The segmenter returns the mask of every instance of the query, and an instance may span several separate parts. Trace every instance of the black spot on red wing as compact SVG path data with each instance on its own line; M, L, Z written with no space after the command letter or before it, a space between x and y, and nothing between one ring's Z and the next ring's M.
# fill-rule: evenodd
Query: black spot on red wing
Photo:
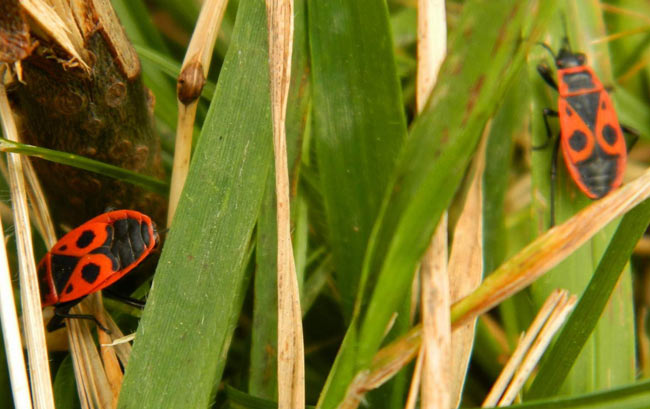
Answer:
M74 288L72 283L70 283L67 287L65 291L66 294L70 294L73 290Z
M601 107L604 111L606 108L606 103L603 101L601 104Z
M89 263L85 265L84 265L82 269L81 274L83 279L90 284L94 283L98 276L100 271L100 266L94 263Z
M581 131L577 130L569 137L569 145L574 151L578 152L584 149L587 143L587 137L585 133Z
M57 293L61 293L68 282L72 273L79 261L79 257L57 254L51 254L51 270L53 279Z
M566 111L567 116L572 116L573 113L567 106Z
M62 245L59 249L60 251L64 251L67 250L67 245L63 244L65 245Z
M606 124L603 128L602 133L603 137L605 140L609 145L613 145L615 144L617 140L617 136L618 136L616 131L615 128L608 124Z
M88 247L96 236L94 232L91 230L85 230L77 240L76 242L76 246L81 249Z

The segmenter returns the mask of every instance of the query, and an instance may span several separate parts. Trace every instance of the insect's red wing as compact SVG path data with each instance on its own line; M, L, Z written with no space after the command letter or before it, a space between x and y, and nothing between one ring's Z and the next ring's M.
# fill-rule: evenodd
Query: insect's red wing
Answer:
M577 164L587 159L593 154L596 141L592 131L588 127L569 103L563 98L559 98L558 105L558 111L561 129L561 144L564 160L571 176L581 190L589 197L595 198L596 196L587 186L583 180L579 170Z
M56 304L58 301L58 296L55 287L51 271L51 256L49 251L40 262L37 270L38 274L39 286L41 301L43 307Z
M621 184L626 165L627 151L626 142L610 97L606 91L602 91L600 99L599 108L596 125L596 140L602 150L608 154L616 157L616 175L610 186L611 189L615 189Z
M62 237L53 247L50 251L50 253L70 256L81 257L87 254L93 250L101 246L108 238L106 229L107 223L93 219L72 230Z
M119 272L114 271L112 267L112 261L106 256L102 254L87 254L80 258L67 283L59 295L59 302L65 302L74 300L85 296L99 290L104 287L102 284Z

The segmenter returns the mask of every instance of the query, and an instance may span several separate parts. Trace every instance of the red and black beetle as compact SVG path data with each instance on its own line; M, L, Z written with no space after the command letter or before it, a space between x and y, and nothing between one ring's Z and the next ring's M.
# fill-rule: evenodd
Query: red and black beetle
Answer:
M58 241L43 258L38 265L38 273L42 307L55 306L55 316L47 325L48 332L59 328L63 318L80 318L94 320L101 327L94 316L83 314L68 314L69 309L82 300L85 296L110 286L142 262L159 243L159 236L154 223L147 215L133 210L112 210L96 217L69 232Z

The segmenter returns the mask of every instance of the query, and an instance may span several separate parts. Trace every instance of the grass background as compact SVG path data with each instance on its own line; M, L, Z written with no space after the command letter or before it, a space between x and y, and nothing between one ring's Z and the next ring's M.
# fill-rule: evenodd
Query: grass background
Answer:
M325 408L336 408L356 373L367 366L379 348L414 326L410 311L412 275L443 210L449 209L452 235L466 186L465 176L482 133L488 137L484 180L484 258L485 276L548 228L550 150L530 150L545 138L541 108L555 105L556 95L544 85L536 71L537 63L552 63L547 52L535 43L542 40L557 50L566 34L573 48L584 52L604 83L611 86L621 121L637 129L643 137L631 153L628 180L650 161L646 140L650 135L648 51L650 6L644 1L469 0L448 2L448 55L428 105L418 118L414 113L416 10L413 0L296 0L292 86L288 106L288 148L291 182L294 248L304 317L307 401ZM240 0L229 3L195 128L195 147L188 180L166 242L140 323L118 408L267 408L276 398L275 228L265 6L261 0ZM649 298L643 297L647 260L641 252L624 268L650 217L647 203L610 225L533 286L501 304L492 314L496 327L480 319L462 406L478 406L517 340L548 293L559 286L579 295L595 276L557 344L547 353L537 378L523 395L524 408L646 408L650 391L640 344L649 337L638 318ZM177 0L113 0L113 5L141 57L144 81L156 96L156 118L168 170L171 163L176 116L175 79L199 9L197 3ZM591 202L571 182L560 159L556 209L559 223ZM77 408L70 359L64 354L53 355L57 408ZM374 408L403 408L410 366L392 381L367 396L367 404ZM0 369L0 399L11 402L5 371ZM594 44L609 34L637 32ZM389 334L384 333L395 311L399 315Z

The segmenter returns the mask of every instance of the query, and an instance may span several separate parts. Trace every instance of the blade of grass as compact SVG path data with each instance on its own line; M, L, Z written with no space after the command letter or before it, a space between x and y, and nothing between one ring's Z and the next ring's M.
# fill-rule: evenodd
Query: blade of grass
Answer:
M439 224L420 264L420 299L421 319L423 327L423 341L413 377L409 399L413 408L417 395L414 391L421 375L420 396L422 409L449 408L454 397L455 380L451 371L453 361L449 312L451 302L450 291L450 272L447 267L448 259L448 232L447 213L441 216ZM445 2L437 0L418 0L417 11L417 62L416 85L416 103L418 114L423 110L435 84L440 67L446 55L447 33Z
M344 314L347 320L351 317L367 242L380 207L382 196L395 163L395 157L406 135L406 125L394 61L387 7L384 1L372 0L357 2L339 0L325 1L312 1L308 3L313 89L313 133L332 249L334 256L336 285L342 296ZM332 21L341 21L340 26Z
M256 242L256 263L253 320L251 338L251 348L248 390L252 395L273 400L277 400L277 289L276 273L277 259L277 245L274 177L269 174L261 212L258 220ZM293 187L297 183L302 139L305 129L309 98L309 78L307 74L307 48L305 0L296 0L295 4L294 45L292 56L292 71L290 91L287 112L287 150L290 172ZM302 286L297 252L296 259L300 288ZM296 216L297 206L292 206L292 216ZM292 189L292 195L296 195L296 190Z
M647 408L650 397L650 381L644 381L603 392L566 398L558 398L509 406L511 409L643 409Z
M631 283L629 271L621 281L621 286L614 295L607 313L608 319L602 320L568 378L564 388L564 393L581 393L628 383L634 379L634 327ZM573 49L587 52L587 60L597 73L604 84L612 84L611 67L606 44L591 45L589 39L600 37L605 31L599 2L568 1L564 3L561 16L574 23L565 28L559 17L553 32L553 46L558 48L567 33ZM530 288L536 303L540 304L550 292L559 287L568 289L574 293L580 294L588 282L612 236L618 222L614 222ZM561 158L557 158L558 175L555 205L558 223L568 218L590 203L590 199L580 192L566 170ZM533 161L533 179L544 193L543 186L549 183L548 169L552 160L549 148L545 152L535 151ZM541 115L541 106L534 113L536 145L547 138ZM539 86L543 82L534 71L530 78ZM538 95L535 102L540 105L549 102ZM555 120L552 124L554 134L560 131ZM551 91L552 99L558 98L555 91ZM612 348L617 350L617 354L609 353ZM556 106L557 102L551 102L549 106ZM542 206L543 212L548 215L546 208ZM536 68L533 62L531 70Z
M290 84L294 28L294 9L293 0L266 0L269 52L271 106L273 129L274 163L276 201L277 253L278 360L278 406L282 409L303 409L305 405L305 370L304 341L299 289L291 235L290 187L287 153L286 118Z
M624 216L597 268L596 272L584 292L574 312L558 337L554 347L546 353L546 358L526 396L527 399L538 399L551 396L556 394L599 320L622 274L635 246L650 221L650 200L646 200Z
M221 378L226 356L243 300L244 273L249 253L248 249L270 168L271 152L271 125L270 121L265 11L263 3L255 0L242 0L240 5L230 50L227 54L202 135L197 145L184 191L162 255L152 289L138 329L117 408L200 408L210 406Z
M104 175L142 187L162 195L167 195L169 186L167 182L143 174L139 174L113 165L87 158L82 156L21 143L2 138L0 138L0 151L7 152L17 153L71 166Z
M441 69L438 81L425 111L415 122L400 157L392 184L386 193L381 215L375 225L364 262L362 283L369 283L357 300L359 306L367 306L349 328L320 399L319 406L325 408L336 407L343 399L350 382L357 373L368 365L381 344L386 325L410 289L415 265L427 246L442 212L448 205L460 182L485 123L495 110L496 105L523 63L525 54L538 38L556 3L545 1L543 9L536 1L525 4L518 2L470 2L465 4L463 17L450 36L449 54ZM535 15L531 30L522 37L521 31L526 16ZM483 30L479 28L489 26L495 29Z
M23 175L22 159L19 154L9 153L7 159L12 200L19 267L19 276L23 323L23 328L27 352L33 403L36 408L45 409L54 408L53 393L43 325L43 320L37 275L33 249L24 176ZM3 131L7 138L14 141L18 140L18 132L8 100L4 84L0 84L0 115ZM0 75L5 75L3 70ZM15 402L21 404L25 402Z
M612 220L619 217L650 197L650 171L647 171L643 176L602 199L597 201L563 224L554 228L538 238L503 264L489 276L482 283L474 292L452 306L451 315L452 327L456 328L476 316L491 309L505 299L522 290L551 269L591 238ZM354 375L363 374L365 378L376 378L382 372L387 379L414 357L419 347L421 327L417 326L404 336L380 350L375 356L370 366Z
M113 0L112 4L130 40L136 45L150 47L165 55L169 52L159 32L153 24L144 4L141 0ZM176 103L175 80L171 79L164 75L163 70L158 64L143 60L142 67L143 80L145 84L155 95L155 103L154 110L156 117L164 123L171 129L176 129L177 118L176 113Z

